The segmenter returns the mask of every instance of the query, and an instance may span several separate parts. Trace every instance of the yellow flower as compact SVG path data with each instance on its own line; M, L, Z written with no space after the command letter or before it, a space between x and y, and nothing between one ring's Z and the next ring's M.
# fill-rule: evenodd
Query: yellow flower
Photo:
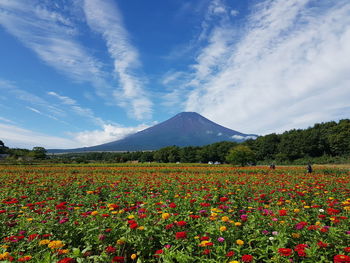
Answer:
M168 213L163 213L162 216L163 219L165 220L169 218L170 216L170 214Z
M46 245L50 243L51 241L47 239L43 239L45 240L40 240L39 243L39 245Z
M27 218L27 222L28 220L29 222L33 220L33 218Z
M86 191L87 194L93 194L95 192L93 191Z
M128 219L134 219L136 217L134 215L130 215L129 214Z
M58 240L54 241L51 241L48 245L49 248L53 249L62 248L64 245L62 241Z
M59 252L59 254L68 254L69 252L69 250L67 249L60 249Z
M117 239L117 244L120 245L126 244L125 243L125 239L119 239L118 241Z
M140 226L139 228L138 226L138 230L144 230L146 228L144 226Z
M207 243L211 243L209 241L205 240L203 242L202 240L199 246L204 247L205 247Z
M300 209L295 209L293 210L295 213L299 213L300 211Z
M136 254L132 254L130 258L133 260L134 260L138 257L137 256Z
M228 222L229 221L229 217L228 216L224 216L220 219L224 222Z
M236 226L240 226L243 225L239 222L236 222L235 225Z
M91 212L91 215L93 216L98 215L98 211L95 211Z
M227 230L227 227L225 226L221 226L220 229L221 232L223 232Z
M239 239L237 241L236 239L236 244L240 245L240 246L244 245L244 241L243 241Z
M9 252L5 252L1 254L0 255L0 260L5 260L9 259L10 255L10 253Z
M300 238L300 234L298 233L292 233L292 237L298 239L296 238Z
M233 260L235 261L231 261L228 263L239 263L239 261Z

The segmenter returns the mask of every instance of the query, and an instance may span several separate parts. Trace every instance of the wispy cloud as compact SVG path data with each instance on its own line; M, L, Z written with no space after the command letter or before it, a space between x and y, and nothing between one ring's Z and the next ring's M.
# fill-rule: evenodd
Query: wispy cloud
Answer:
M11 124L15 124L15 122L6 118L2 117L0 117L0 121L3 122L10 123Z
M261 134L298 127L306 127L314 123L349 116L350 100L348 89L350 82L349 75L350 63L347 59L350 55L350 3L344 0L336 1L323 1L322 6L316 1L307 0L275 1L267 0L257 4L245 24L244 30L237 28L229 22L218 24L207 30L204 35L208 42L201 50L191 68L191 80L182 85L192 88L188 93L186 110L199 112L229 127L245 132L252 132Z
M93 0L84 0L84 9L88 24L93 30L102 35L107 45L108 50L114 61L114 70L120 83L120 89L114 92L115 98L120 101L120 105L127 108L131 108L131 112L136 118L140 119L151 116L152 110L152 103L148 98L142 84L143 80L137 76L136 70L140 64L137 50L130 44L128 33L125 29L121 15L115 2L108 0L103 1Z
M17 87L16 84L10 81L0 79L0 90L5 94L10 94L12 98L15 98L18 102L18 100L23 102L27 105L27 109L55 120L59 117L65 116L65 112L61 109L53 105L41 97L40 97L22 89ZM44 109L41 111L39 110ZM42 112L45 111L45 113ZM36 108L41 108L39 109Z
M68 106L68 108L76 114L82 116L91 120L96 124L100 126L101 126L105 125L105 121L104 121L100 118L96 116L92 110L88 108L80 106L77 102L77 101L69 97L65 96L63 96L55 92L51 91L46 93L47 94L56 98L64 105Z
M83 46L76 41L74 36L78 33L74 25L73 21L56 11L51 9L46 5L39 1L17 0L2 0L0 3L0 23L8 32L16 37L25 45L34 51L44 62L74 79L80 81L89 81L96 84L103 81L102 77L101 64L86 51Z

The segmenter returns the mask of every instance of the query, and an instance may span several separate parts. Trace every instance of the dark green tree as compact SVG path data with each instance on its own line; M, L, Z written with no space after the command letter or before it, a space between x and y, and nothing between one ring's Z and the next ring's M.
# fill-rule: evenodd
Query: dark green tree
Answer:
M38 160L42 159L46 159L46 149L43 147L33 147L32 151L30 152L30 156L34 158L34 159L38 159Z
M226 161L231 164L245 166L250 163L255 163L256 159L254 151L251 150L248 146L242 145L238 145L231 149L226 157Z

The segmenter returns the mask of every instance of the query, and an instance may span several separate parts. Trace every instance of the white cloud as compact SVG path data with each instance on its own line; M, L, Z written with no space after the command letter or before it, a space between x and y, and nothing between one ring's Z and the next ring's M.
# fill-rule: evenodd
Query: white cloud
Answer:
M0 138L7 146L12 147L26 148L30 149L36 146L44 147L47 149L70 149L97 145L121 139L131 134L135 133L149 127L143 124L136 127L124 127L115 125L107 124L102 127L102 129L90 131L86 131L75 133L67 133L68 137L54 136L49 135L27 129L25 129L15 125L10 121L12 123L6 124L0 122L0 129L1 131ZM9 122L4 118L0 117L0 121Z
M76 133L70 133L74 140L79 143L80 147L84 147L93 146L101 144L110 142L124 138L129 135L135 133L144 129L148 128L148 126L143 124L136 127L124 127L108 124L104 125L102 130L85 131Z
M276 1L265 1L258 4L246 23L246 27L242 34L232 25L227 24L218 25L208 32L208 43L197 56L191 81L184 84L193 87L193 91L188 93L186 111L195 111L228 127L247 133L265 134L271 132L279 132L293 128L303 128L318 122L349 117L350 111L349 77L350 67L350 15L350 2L343 0L335 2L326 0L318 9L318 2L305 0L296 0L290 1L278 0Z
M233 139L242 140L255 139L258 137L256 136L244 136L238 135L234 135L230 137Z
M234 17L239 15L239 11L234 9L230 11L231 16L235 16Z
M84 5L84 9L88 24L95 31L102 35L106 42L108 50L114 61L114 70L120 82L121 89L114 92L115 98L119 101L121 106L131 110L131 114L138 119L150 117L152 112L152 104L142 86L142 80L136 76L136 70L140 64L137 51L130 43L128 34L124 27L121 15L116 4L109 0L100 1L96 0L85 0Z
M4 124L0 123L1 139L7 146L12 147L27 148L31 149L32 147L39 146L47 148L72 148L80 146L77 142L72 140L55 136L52 136L36 132L13 125Z

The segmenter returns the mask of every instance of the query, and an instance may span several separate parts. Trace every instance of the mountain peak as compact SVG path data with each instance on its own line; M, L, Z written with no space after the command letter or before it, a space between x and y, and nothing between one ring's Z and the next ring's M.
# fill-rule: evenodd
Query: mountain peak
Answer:
M244 134L219 125L195 112L182 112L169 119L144 130L131 135L123 139L116 141L96 146L72 150L69 151L131 151L156 150L168 146L176 145L181 147L188 146L201 146L222 141L231 141L240 142L250 138L256 137L256 135Z

